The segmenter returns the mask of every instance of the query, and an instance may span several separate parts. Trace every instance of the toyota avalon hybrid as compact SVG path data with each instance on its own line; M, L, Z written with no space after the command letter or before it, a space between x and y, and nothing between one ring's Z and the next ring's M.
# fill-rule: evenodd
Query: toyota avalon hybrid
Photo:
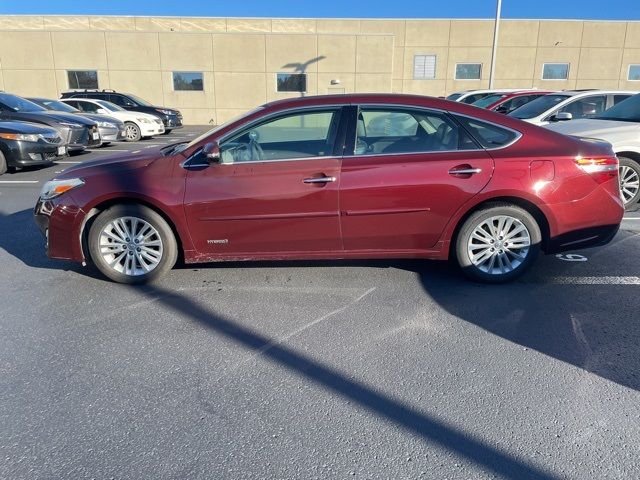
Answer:
M421 96L381 94L356 94L280 100L263 106L187 142L147 149L134 154L113 156L71 167L44 185L35 209L35 219L47 238L46 249L51 258L94 263L104 275L123 284L151 281L171 269L179 256L187 263L231 260L349 258L405 258L452 259L474 280L495 283L511 280L531 266L540 250L547 253L607 244L617 232L624 211L618 185L618 161L609 143L565 136L503 115L460 103Z

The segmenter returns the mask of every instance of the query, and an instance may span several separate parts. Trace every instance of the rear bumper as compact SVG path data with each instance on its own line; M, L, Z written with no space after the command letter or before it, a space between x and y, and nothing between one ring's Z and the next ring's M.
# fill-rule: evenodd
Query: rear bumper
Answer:
M620 227L619 223L614 225L607 225L576 230L560 235L549 240L544 253L551 254L558 253L566 251L606 245L614 238Z
M585 197L575 201L547 206L554 219L555 228L551 227L551 235L544 249L546 253L556 253L564 251L605 245L611 241L619 229L624 213L624 206L617 185L617 177L609 182L601 184Z

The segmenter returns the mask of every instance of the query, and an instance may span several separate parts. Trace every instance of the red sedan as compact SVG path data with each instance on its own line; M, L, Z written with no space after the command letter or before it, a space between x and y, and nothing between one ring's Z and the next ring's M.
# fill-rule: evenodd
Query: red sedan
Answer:
M519 107L526 104L539 97L554 92L550 91L532 90L526 90L524 91L510 92L490 95L475 102L472 105L505 114L507 114Z
M618 186L618 161L609 144L564 136L493 112L463 104L422 96L370 94L294 98L266 104L191 141L85 163L68 169L44 186L35 209L35 218L47 238L47 254L53 258L94 263L107 277L126 284L150 281L171 269L179 255L188 263L228 260L350 258L454 258L466 274L479 281L500 282L512 279L527 269L541 250L547 253L605 244L616 234L624 211Z

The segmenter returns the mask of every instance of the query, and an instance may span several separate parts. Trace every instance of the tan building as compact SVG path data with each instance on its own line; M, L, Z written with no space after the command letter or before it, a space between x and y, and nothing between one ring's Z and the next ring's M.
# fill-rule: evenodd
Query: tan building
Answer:
M56 97L70 87L112 89L135 94L154 103L180 109L190 124L220 123L241 112L268 101L291 96L349 92L400 92L442 96L458 90L487 87L493 35L493 20L416 20L185 18L54 16L0 16L0 89L23 95ZM495 80L495 87L533 87L553 89L606 88L640 90L640 22L527 20L502 20L500 30Z

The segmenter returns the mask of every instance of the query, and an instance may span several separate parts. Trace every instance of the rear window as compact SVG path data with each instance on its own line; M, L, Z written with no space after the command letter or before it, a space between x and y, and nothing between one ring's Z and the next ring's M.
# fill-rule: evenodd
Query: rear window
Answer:
M520 119L525 119L534 118L546 112L563 101L569 98L572 95L556 94L548 94L537 98L534 100L510 112L509 115Z
M455 115L456 119L466 128L482 147L487 149L504 147L515 141L519 136L518 132L501 127L497 125L470 118Z

